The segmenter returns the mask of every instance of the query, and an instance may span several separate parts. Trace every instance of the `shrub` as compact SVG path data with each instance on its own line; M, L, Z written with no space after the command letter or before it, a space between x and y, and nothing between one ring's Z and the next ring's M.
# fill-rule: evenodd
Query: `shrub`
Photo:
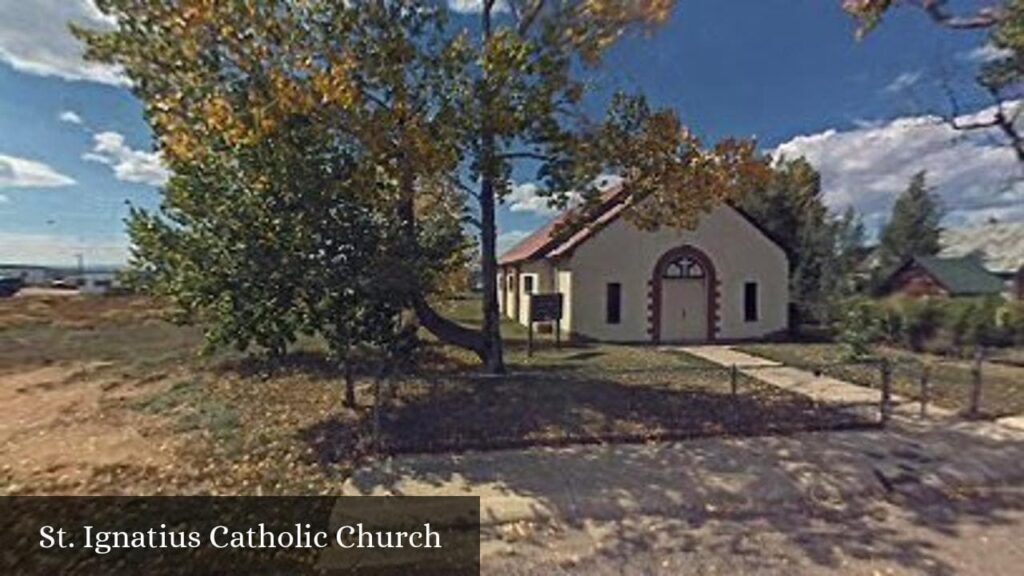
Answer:
M951 340L961 354L965 347L988 346L1001 346L1010 344L1012 340L1008 330L1002 325L999 319L1002 310L1006 304L1001 297L988 297L990 298L960 299L950 301L947 307L945 328L949 331Z
M871 300L864 298L857 298L848 301L839 315L836 328L838 342L843 346L845 358L852 360L862 360L872 356L872 347L883 335L880 306Z
M1024 346L1024 301L1015 301L1006 303L997 311L996 320L996 324L1002 331L1008 343L1019 346Z
M943 313L943 306L931 299L905 301L902 306L903 314L904 340L907 347L916 352L921 352L926 342L935 337L942 325Z
M880 307L881 313L880 318L881 328L884 337L887 342L893 344L900 344L904 337L904 320L902 311L899 305L893 301L889 301Z

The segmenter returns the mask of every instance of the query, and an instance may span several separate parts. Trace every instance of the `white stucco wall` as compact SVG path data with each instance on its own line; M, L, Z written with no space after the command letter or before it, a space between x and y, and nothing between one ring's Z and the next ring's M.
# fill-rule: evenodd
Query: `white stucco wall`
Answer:
M648 284L658 259L669 250L686 245L693 246L708 255L714 263L720 288L720 316L718 338L726 340L756 339L786 329L788 313L788 262L786 253L731 207L721 206L704 217L698 227L692 231L668 229L651 232L640 231L623 218L619 218L578 247L569 259L558 263L561 270L571 270L571 289L567 301L570 311L572 331L583 336L600 340L623 342L648 342ZM615 282L622 284L622 317L619 325L607 325L605 315L606 284ZM745 282L758 282L760 317L757 322L745 322L743 314L743 292Z
M541 261L524 262L518 266L518 278L516 284L516 288L519 297L518 322L524 325L528 324L530 315L530 296L526 291L526 283L523 277L530 276L534 278L533 285L534 293L550 293L555 291L554 269L548 261L540 260Z

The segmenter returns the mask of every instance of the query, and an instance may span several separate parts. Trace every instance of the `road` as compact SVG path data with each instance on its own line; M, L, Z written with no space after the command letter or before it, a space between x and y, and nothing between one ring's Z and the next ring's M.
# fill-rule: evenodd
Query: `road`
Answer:
M880 501L860 507L852 514L815 516L797 511L736 518L716 518L714 513L673 518L637 517L615 522L586 522L577 526L541 527L523 524L498 528L483 545L483 574L507 576L532 574L641 575L655 574L676 575L802 575L835 574L868 575L901 574L1002 576L1024 574L1024 489L998 493L916 501Z

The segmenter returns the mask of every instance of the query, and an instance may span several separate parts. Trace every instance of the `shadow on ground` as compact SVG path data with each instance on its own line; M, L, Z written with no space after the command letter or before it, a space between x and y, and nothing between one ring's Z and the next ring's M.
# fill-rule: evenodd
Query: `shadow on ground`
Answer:
M507 438L531 438L559 425L562 437L585 439L632 428L687 431L695 440L675 443L619 444L457 454L414 455L396 458L351 480L361 494L484 493L496 505L489 513L562 521L602 520L619 521L645 515L683 524L678 536L667 543L650 529L619 522L588 551L596 564L612 562L655 547L705 546L707 552L755 557L771 552L751 543L765 529L778 535L801 563L831 572L840 570L849 559L864 559L913 572L944 576L958 571L923 533L955 538L968 526L1005 526L1024 509L1024 499L1016 496L989 498L984 505L972 505L971 492L982 487L1020 487L1024 478L1024 446L1019 435L988 422L954 422L942 425L903 423L880 429L791 435L785 422L821 422L822 409L789 398L773 403L752 394L733 401L728 395L631 386L605 379L554 383L542 378L514 384L555 387L544 410L528 412L528 406L501 392L501 383L472 396L462 389L442 390L430 404L395 407L382 426L387 448L397 450L416 436L460 441L464 447L486 440L472 435L505 429ZM336 456L333 425L325 421L309 430L307 438L326 462ZM732 532L704 541L693 535L722 519L741 521ZM918 530L911 532L889 525L880 514L882 505L898 509Z
M379 424L371 407L364 408L357 424L334 415L303 431L302 436L322 464L350 460L352 453L362 451L352 443L375 441L384 455L438 453L548 446L587 445L610 443L637 443L716 436L743 436L791 433L810 430L861 428L874 426L872 421L744 378L733 396L726 373L720 369L693 366L666 370L644 370L613 373L563 368L523 373L496 379L451 373L405 380L385 389L386 405L381 410Z

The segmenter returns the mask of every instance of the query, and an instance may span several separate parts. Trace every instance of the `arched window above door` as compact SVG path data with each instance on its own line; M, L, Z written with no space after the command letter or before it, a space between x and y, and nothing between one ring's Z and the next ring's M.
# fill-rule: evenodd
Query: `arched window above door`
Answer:
M704 269L698 261L690 257L683 257L674 261L667 266L662 276L665 279L702 279L707 275Z

